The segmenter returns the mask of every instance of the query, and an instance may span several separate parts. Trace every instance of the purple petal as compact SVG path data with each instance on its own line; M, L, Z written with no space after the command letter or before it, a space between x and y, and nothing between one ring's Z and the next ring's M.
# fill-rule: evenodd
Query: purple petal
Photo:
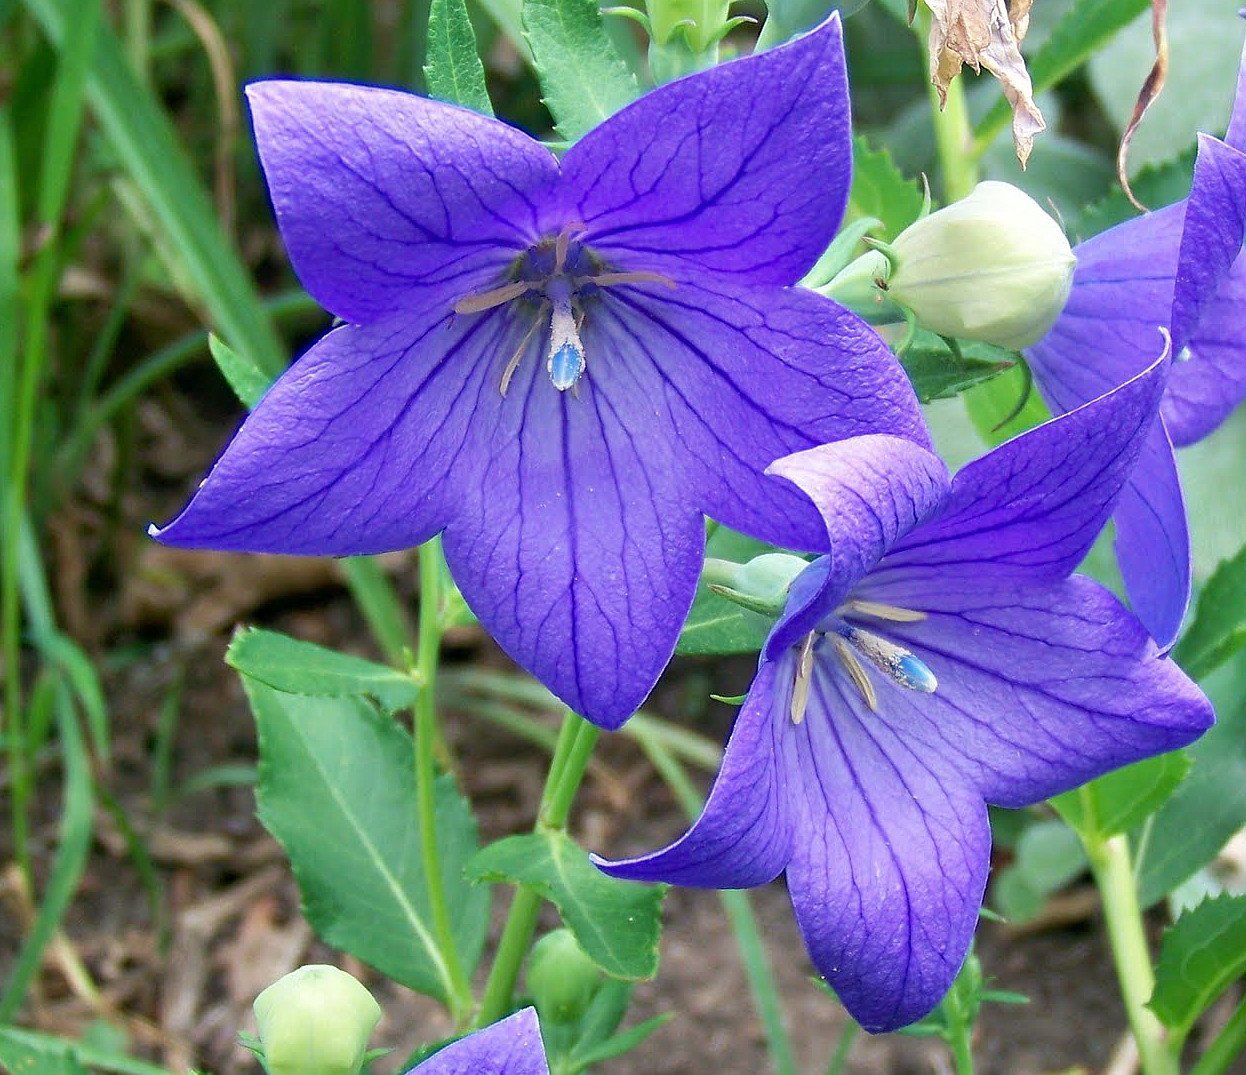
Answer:
M964 467L953 479L950 494L940 514L899 541L885 562L890 570L902 572L912 565L933 565L988 574L992 578L1059 579L1077 568L1115 507L1152 428L1160 428L1155 416L1164 387L1167 360L1160 360L1143 373L1100 398L1018 436Z
M414 1068L408 1075L550 1075L536 1012L529 1006L494 1024L454 1042Z
M988 802L1013 808L1034 804L1120 766L1188 744L1213 723L1210 703L1173 661L1161 657L1140 623L1104 587L1082 575L1048 583L1018 584L966 566L950 570L938 563L873 577L853 595L925 612L928 618L918 623L888 625L888 636L923 659L939 681L933 695L889 688L876 714L922 754L953 760Z
M786 876L796 916L814 964L856 1020L870 1032L889 1031L919 1019L933 1009L953 981L969 949L987 877L991 832L982 798L941 754L920 749L903 730L868 710L826 651L816 662L808 713L798 731L804 827Z
M568 151L562 166L567 185L564 216L587 225L586 242L616 265L665 273L682 283L707 272L752 284L793 284L811 267L833 237L845 208L851 172L850 112L840 22L834 14L819 28L781 47L690 75L647 94L590 132Z
M1208 136L1201 136L1191 195L1186 208L1175 291L1172 330L1176 361L1171 372L1169 394L1163 411L1171 436L1177 445L1193 444L1214 430L1246 395L1246 257L1242 256L1243 238L1246 234L1246 154Z
M827 549L826 526L804 496L786 484L762 476L773 459L822 443L882 431L929 444L920 409L903 370L877 334L860 319L829 300L804 289L744 288L704 281L671 289L612 289L587 323L588 379L617 376L630 394L630 409L650 415L653 433L668 450L668 465L680 469L682 483L702 511L730 527L783 547L819 551Z
M449 518L456 469L472 444L472 415L478 399L497 397L498 365L485 357L505 348L511 329L500 312L472 319L452 319L447 309L436 303L375 325L339 327L321 339L277 381L243 425L182 513L154 536L168 545L236 551L338 556L381 552L416 545L437 533Z
M1238 78L1234 102L1226 139L1227 143L1236 148L1246 150L1246 47L1244 47Z
M948 490L948 472L940 459L919 445L889 435L860 436L786 456L774 462L766 472L788 480L807 496L819 512L832 550L824 562L802 573L786 609L767 641L766 652L771 659L798 641L839 604L849 587L866 574L892 545L940 505Z
M435 287L449 306L458 298L491 285L514 256L534 242L548 225L541 208L558 176L558 165L548 150L515 128L464 109L393 90L343 84L273 80L247 87L258 147L284 242L299 278L317 301L344 320L366 324L402 310L414 293Z
M637 858L609 861L593 856L594 863L607 874L624 879L709 888L747 888L770 882L786 867L793 854L794 836L789 787L794 760L784 734L792 729L788 713L794 670L793 657L761 667L736 721L724 755L722 766L700 817L684 835L664 849Z
M1168 648L1176 638L1187 610L1191 591L1191 553L1186 509L1172 445L1162 419L1151 428L1135 469L1115 511L1116 537L1115 548L1125 586L1134 610L1162 648Z

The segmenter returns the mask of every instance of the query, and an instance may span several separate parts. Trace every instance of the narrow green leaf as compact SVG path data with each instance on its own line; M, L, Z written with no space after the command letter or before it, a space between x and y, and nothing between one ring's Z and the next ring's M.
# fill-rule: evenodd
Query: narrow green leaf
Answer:
M1087 60L1107 41L1149 7L1149 0L1078 0L1056 26L1042 47L1027 61L1035 96L1054 86ZM1002 95L977 127L977 139L980 146L988 145L1011 123L1011 108Z
M1065 793L1051 800L1053 806L1068 823L1080 831L1094 833L1102 837L1124 832L1140 824L1163 804L1190 771L1191 763L1184 751L1176 751L1147 759L1107 774L1091 782L1083 788Z
M642 1044L651 1034L665 1025L674 1017L674 1013L667 1012L651 1018L612 1037L592 1047L575 1051L571 1057L572 1071L577 1073L583 1071L591 1065L600 1063L625 1054Z
M1182 637L1173 655L1182 668L1195 680L1204 678L1246 645L1246 545L1234 557L1221 563L1201 591L1192 623Z
M666 886L639 885L610 878L592 865L586 853L565 832L547 830L503 839L481 850L466 867L469 876L478 880L517 883L529 886L555 905L586 954L608 975L633 981L651 978L656 974L661 927L660 906Z
M884 226L883 238L893 239L919 216L923 206L924 194L919 185L902 174L886 149L874 150L864 137L855 137L853 144L853 176L849 202L849 214L854 217L873 217L881 220Z
M106 761L110 754L110 726L103 689L91 658L69 637L58 631L54 631L48 635L40 637L37 644L44 656L63 673L81 706L94 747L101 759Z
M955 354L942 338L922 329L900 359L920 402L927 403L956 396L1013 368L1019 360L1015 354L989 344L967 341L960 341L960 355Z
M261 306L244 267L219 230L210 201L197 174L191 166L163 109L136 79L113 32L103 24L96 30L93 60L86 86L87 100L118 157L144 195L161 228L179 254L217 328L273 377L283 370L287 362L286 353ZM79 0L23 0L25 7L59 48L63 45L80 8Z
M0 106L0 414L14 415L19 372L18 355L18 327L21 317L20 270L22 243L17 164L13 134L12 118L7 107ZM0 438L0 472L7 480L12 471L11 457L13 437L10 418Z
M215 333L210 333L208 339L209 351L221 374L240 401L250 409L254 408L271 385L273 378L263 372L255 362L245 358L226 344Z
M63 693L57 708L61 750L64 760L64 794L56 852L47 883L39 899L36 919L8 973L8 978L0 999L0 1023L10 1022L20 1008L30 984L39 968L46 948L59 927L77 889L85 868L93 831L94 796L90 766L83 738L67 694Z
M431 96L492 116L493 111L486 85L484 68L479 56L476 38L464 0L431 0L427 35L425 73L427 90Z
M277 691L255 679L243 678L258 728L260 759L257 798L261 820L286 851L302 895L307 919L326 942L351 953L397 981L423 994L445 999L449 991L449 971L436 942L422 867L410 734L363 699L301 697ZM444 871L445 893L460 956L470 972L479 958L488 926L489 889L465 882L462 868L476 850L476 827L469 808L448 776L437 782L437 838Z
M1183 1040L1198 1018L1224 990L1246 972L1246 896L1223 896L1208 899L1183 915L1165 932L1156 971L1156 987L1148 1005L1179 1040Z
M531 48L543 93L560 135L569 142L573 142L637 97L639 92L636 80L607 33L597 6L592 0L524 0L522 11L524 34Z
M68 196L70 179L83 117L85 88L101 18L100 0L80 0L62 45L55 84L52 91L44 142L36 210L40 222L51 225L60 221Z
M243 628L236 633L226 654L226 662L243 674L287 694L331 697L364 696L374 699L383 709L393 712L413 705L418 694L417 685L411 677L386 666L267 630Z

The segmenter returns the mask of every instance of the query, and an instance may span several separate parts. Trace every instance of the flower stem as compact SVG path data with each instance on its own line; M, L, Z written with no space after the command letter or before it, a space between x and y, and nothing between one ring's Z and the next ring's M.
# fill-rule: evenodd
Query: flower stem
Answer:
M973 128L969 116L964 89L964 78L962 74L951 80L946 90L946 98L942 100L938 88L931 82L928 87L937 152L942 174L944 194L949 202L958 200L970 194L979 180ZM913 27L925 56L930 33L931 17L929 9L920 3Z
M842 1075L845 1069L847 1061L853 1045L859 1034L860 1026L850 1016L840 1034L835 1050L825 1075Z
M542 900L536 892L527 886L521 885L516 888L474 1026L482 1027L497 1021L508 1013L520 971L534 933ZM568 710L562 725L539 808L536 829L563 829L600 733L599 729Z
M459 955L446 898L436 827L436 754L437 732L435 698L436 676L442 634L441 613L440 541L434 537L419 550L420 606L417 646L417 670L421 678L414 714L414 760L422 859L435 936L447 969L448 1004L456 1023L464 1019L473 1007L474 998Z
M776 1075L799 1075L783 1014L781 1001L747 892L740 890L720 890L718 894L732 927L753 998L755 1008L765 1028L768 1050ZM666 744L645 731L637 731L635 737L658 772L691 818L695 819L701 811L703 800Z
M1189 1075L1222 1075L1227 1072L1231 1063L1246 1051L1246 999L1240 1003L1227 1023L1220 1031L1192 1069Z
M1081 833L1102 902L1103 910L1127 1016L1136 1041L1145 1075L1178 1075L1177 1060L1166 1045L1164 1027L1146 1005L1154 988L1155 981L1134 880L1128 838L1122 834L1103 838L1093 834Z

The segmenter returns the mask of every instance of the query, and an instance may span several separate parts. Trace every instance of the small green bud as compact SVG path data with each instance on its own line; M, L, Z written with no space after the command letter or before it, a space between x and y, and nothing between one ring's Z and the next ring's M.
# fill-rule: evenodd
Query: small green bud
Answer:
M779 616L786 605L788 592L793 581L808 566L808 561L789 553L766 553L742 564L710 558L706 560L703 570L703 578L714 592L758 613Z
M1041 340L1056 320L1069 297L1076 259L1059 224L1025 193L1007 183L988 181L979 184L969 196L914 223L896 238L889 249L896 266L886 283L889 297L912 312L923 327L945 336L982 341L1015 351Z
M574 1023L584 1014L604 980L602 973L584 952L570 931L564 928L547 933L534 945L528 958L526 984L542 1022L556 1025Z
M269 1075L356 1075L360 1071L370 1037L383 1012L368 990L350 974L328 965L306 965L289 973L262 991L252 1005Z

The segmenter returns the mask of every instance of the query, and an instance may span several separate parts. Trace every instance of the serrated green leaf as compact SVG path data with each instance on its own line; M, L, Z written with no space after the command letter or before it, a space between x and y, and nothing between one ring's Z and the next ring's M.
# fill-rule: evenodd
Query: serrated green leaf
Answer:
M900 359L920 402L927 403L956 396L1013 368L1019 360L1015 354L985 343L960 341L960 355L953 352L942 338L922 329Z
M1131 181L1131 186L1138 200L1150 209L1157 209L1185 198L1191 188L1195 156L1194 148L1163 164L1150 165L1141 170ZM1089 207L1070 225L1070 236L1072 240L1080 242L1140 214L1119 187Z
M1156 987L1148 1005L1179 1041L1184 1039L1195 1022L1223 990L1246 972L1246 896L1224 896L1209 899L1181 916L1164 934L1156 974Z
M0 1031L0 1065L8 1075L88 1075L87 1071L78 1058L71 1042L61 1040L39 1041L33 1042L14 1037L6 1028Z
M221 374L240 401L249 409L253 409L273 382L255 363L247 359L231 348L215 334L209 334L209 351Z
M467 875L477 880L525 884L553 903L587 955L608 975L632 981L652 978L657 972L661 926L660 907L666 886L644 885L615 880L593 867L585 851L562 831L548 830L506 838L483 849L467 865Z
M572 143L639 95L637 82L605 29L598 7L592 0L524 0L522 12L524 33L533 53L534 62L545 100L560 136Z
M1143 760L1102 776L1083 787L1051 799L1052 805L1073 828L1102 837L1124 832L1140 824L1163 804L1190 771L1191 763L1184 751L1176 751Z
M1246 662L1240 656L1201 684L1216 707L1217 722L1200 740L1185 750L1192 763L1191 777L1182 783L1157 813L1149 826L1149 837L1137 866L1140 899L1145 907L1157 901L1213 859L1229 839L1246 824L1246 704L1242 703L1246 686Z
M468 108L488 116L494 115L487 89L483 65L480 59L476 38L464 0L431 0L427 31L425 75L428 92L432 97Z
M849 202L849 214L854 217L874 217L882 221L884 226L884 238L892 239L916 219L922 210L924 195L920 185L902 175L887 150L874 150L863 137L855 137L853 144L853 176Z
M1149 7L1149 0L1079 0L1054 28L1042 47L1027 62L1035 96L1051 88L1084 63L1120 30ZM1009 104L1002 96L977 126L977 136L982 143L988 143L1010 125L1012 113Z
M411 735L360 697L302 697L277 691L253 678L242 679L257 723L260 751L258 795L259 818L287 852L302 896L306 917L324 941L352 954L402 984L427 995L446 999L451 978L434 936L422 861ZM444 889L457 949L468 973L478 961L487 930L490 900L488 888L467 883L462 868L477 849L476 828L469 807L448 776L436 784L437 841L444 872Z
M1173 657L1193 679L1203 679L1246 645L1246 545L1234 557L1220 564L1200 593L1193 620L1174 651Z
M418 694L417 683L409 676L383 665L274 632L245 627L236 633L226 654L226 662L241 673L284 693L327 697L364 696L372 698L385 710L393 712L413 705Z

